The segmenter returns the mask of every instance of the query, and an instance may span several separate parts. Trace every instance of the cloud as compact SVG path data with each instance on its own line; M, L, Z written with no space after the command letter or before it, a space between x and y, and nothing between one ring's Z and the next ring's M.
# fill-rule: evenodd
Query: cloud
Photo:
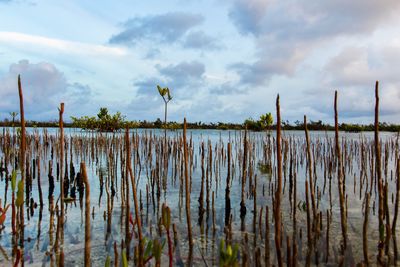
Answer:
M153 59L160 55L161 53L160 49L156 48L150 48L145 57L145 59Z
M160 74L169 78L172 80L178 80L182 82L182 83L190 81L195 80L201 79L205 71L205 66L203 63L196 61L191 61L189 62L185 61L175 65L171 64L166 66L156 65L156 67Z
M296 1L284 0L280 1L270 0L235 0L229 13L229 17L238 30L241 34L266 35L271 35L280 39L301 38L317 38L323 36L354 34L370 33L383 23L389 23L391 18L395 17L400 8L400 2L396 0L384 0L380 1L372 0L355 0L350 2L343 0L338 0L326 2L302 0Z
M138 80L133 83L134 86L137 90L137 95L142 96L155 97L158 93L156 87L158 85L164 87L167 83L165 79L161 79L158 77L152 77L154 76Z
M20 46L25 49L32 46L36 46L45 49L51 49L62 52L68 54L73 54L89 56L125 56L127 53L125 49L117 47L112 47L104 45L91 44L85 43L68 41L64 40L33 35L15 32L0 32L0 44L4 44L9 45L13 47Z
M123 24L123 31L111 37L112 38L108 41L113 44L121 44L131 46L142 40L147 40L161 42L166 42L170 43L175 42L187 33L192 28L201 24L204 20L203 16L196 14L180 12L170 12L159 15L153 15L142 17L137 17L130 19Z
M0 78L0 97L2 100L0 103L0 115L7 117L9 112L19 110L19 103L17 81L18 75L21 75L21 80L24 98L24 105L27 119L41 120L57 118L57 108L61 102L65 102L69 114L73 113L73 109L84 109L86 104L90 101L91 90L87 85L83 85L79 83L69 83L63 73L58 70L53 64L45 62L31 63L27 60L22 60L17 63L11 64L8 72Z
M195 101L197 95L202 95L207 91L205 88L206 83L205 78L205 66L203 63L196 61L183 61L177 64L161 65L159 64L155 65L158 75L145 78L136 79L133 84L136 91L135 98L131 101L130 105L137 107L137 110L133 111L133 116L140 116L149 117L149 114L157 114L162 113L161 99L156 88L157 85L170 88L173 101L172 110L177 112L189 109ZM146 102L146 106L142 104Z
M312 48L301 43L296 44L286 43L278 43L269 38L259 39L257 45L258 49L258 53L257 55L258 59L251 63L240 62L229 65L228 68L235 71L239 75L241 84L243 85L260 86L267 82L275 75L280 75L293 76L299 63L306 57L307 52Z
M158 72L158 76L152 76L145 78L136 79L133 84L136 89L136 96L141 97L145 96L153 100L158 97L158 93L156 89L157 84L163 87L169 87L174 98L190 98L193 94L193 88L198 88L204 85L205 81L204 72L205 74L205 66L203 63L196 61L192 61L188 62L184 61L177 64L171 64L164 66L158 64L154 66Z
M250 34L258 35L262 30L262 22L267 13L267 8L270 0L236 0L231 8L229 12L229 17L233 22L236 27L241 34Z
M341 37L353 37L366 36L372 33L384 24L389 25L395 18L396 12L400 11L400 2L395 0L385 0L381 1L369 0L356 0L349 3L344 0L331 1L327 2L301 0L297 1L283 0L284 1L264 0L235 0L228 15L239 32L245 36L251 34L255 37L256 50L254 62L239 62L233 63L229 67L237 72L240 77L240 82L245 85L263 85L276 75L293 76L299 66L315 50L336 40Z
M358 46L348 46L343 49L326 63L322 73L322 88L316 88L307 92L310 96L310 102L317 110L327 114L332 112L332 108L334 89L338 90L339 96L339 108L341 116L350 118L373 117L375 101L374 88L376 79L380 81L380 112L382 116L398 115L400 112L400 108L398 104L400 101L400 78L397 71L400 67L400 43L394 42L366 47Z
M183 47L186 48L196 49L203 50L217 50L222 48L219 44L217 39L210 36L206 34L202 31L193 31L188 34L185 39L183 43Z

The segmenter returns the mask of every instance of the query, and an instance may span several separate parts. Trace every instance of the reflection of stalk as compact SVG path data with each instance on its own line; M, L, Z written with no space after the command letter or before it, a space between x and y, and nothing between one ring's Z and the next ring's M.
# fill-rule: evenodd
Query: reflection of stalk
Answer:
M369 209L370 195L367 193L366 192L365 199L365 209L364 214L363 233L363 248L364 262L367 266L369 264L368 255L368 239L367 235L368 227L368 221Z
M88 180L85 163L81 161L81 173L83 177L83 181L85 185L85 237L85 248L84 265L85 267L89 267L90 265L90 213L90 186Z

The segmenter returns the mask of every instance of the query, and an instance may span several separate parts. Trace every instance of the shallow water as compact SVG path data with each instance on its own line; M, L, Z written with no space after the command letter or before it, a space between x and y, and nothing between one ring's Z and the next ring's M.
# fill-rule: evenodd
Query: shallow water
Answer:
M205 260L209 266L218 264L218 249L220 240L225 238L225 193L227 170L226 148L229 141L232 145L232 182L230 191L233 242L241 245L241 259L245 251L250 265L254 265L254 252L256 247L260 248L264 260L265 232L265 207L269 206L269 241L271 261L275 262L274 227L272 219L272 193L275 187L276 167L274 148L274 132L269 140L265 133L249 133L248 139L250 152L247 164L245 229L241 228L240 208L242 177L243 131L189 130L187 139L191 141L192 158L191 162L191 213L194 242L193 265L205 266ZM91 229L91 254L92 266L103 266L109 254L114 261L114 242L120 248L125 235L125 212L121 200L121 161L125 155L123 149L123 134L86 133L76 129L65 129L67 171L71 180L71 162L78 174L80 161L85 161L90 183ZM160 177L163 166L158 160L163 142L164 132L159 130L135 130L131 132L132 148L132 164L138 186L138 199L141 195L143 208L141 214L144 235L151 238L157 237L157 221L159 217L161 204L166 203L171 209L172 223L176 224L178 235L178 245L175 252L183 262L187 261L188 249L182 162L183 148L180 142L181 131L168 132L170 150L167 179L160 186L160 196L158 201L156 191L154 204L151 192L151 177ZM29 207L25 206L25 233L24 252L25 264L35 266L49 266L56 261L56 255L50 258L56 235L57 215L50 228L50 204L56 205L59 195L59 180L57 176L58 144L58 129L28 129L29 137L27 156L30 165L32 180L32 188L29 192L29 199L38 204L33 210L33 214L28 217ZM373 133L340 133L346 182L349 245L347 250L350 258L346 263L363 261L362 238L364 190L371 177L369 152L373 153ZM305 152L305 140L303 131L290 131L283 134L284 175L282 205L284 251L286 252L286 235L293 239L293 209L296 209L296 242L298 246L298 260L300 265L304 265L307 248L307 233L306 212L301 208L305 200L305 181L308 176ZM341 240L341 231L336 166L329 172L329 163L334 161L331 149L334 139L334 132L310 132L312 153L315 164L314 176L318 198L318 209L322 214L322 231L315 250L320 251L319 262L325 263L327 212L331 214L329 237L329 257L327 265L337 265ZM64 242L63 246L66 266L82 266L84 255L84 198L80 202L77 191L77 200L65 205ZM382 144L382 175L388 182L390 220L394 213L393 196L396 186L395 160L399 141L394 133L380 133ZM375 261L378 241L378 199L373 187L371 198L368 231L368 246L371 263ZM11 207L0 235L0 245L5 253L0 253L0 265L11 265L12 259ZM209 209L204 214L203 224L199 225L199 197L202 183L201 146L202 141L205 149L204 170L209 182ZM41 168L40 175L44 206L40 210L39 203L38 175L33 179L33 161L39 157ZM10 202L12 193L10 187L6 188L5 172L2 171L0 193L3 205ZM290 188L290 151L294 151L292 173L296 173L296 204L292 204L290 198L294 188ZM3 129L1 136L1 147L0 156L4 163L5 151L12 154L13 148L5 144L7 133L12 135L12 129ZM363 178L363 187L360 192L361 144L364 148L364 160L367 164ZM52 165L55 184L53 195L49 199L49 161ZM257 178L256 195L256 236L253 229L254 201L251 191ZM266 172L258 168L258 163L263 163L271 159L272 169ZM166 246L163 251L163 267L168 261L168 250ZM113 204L111 216L107 217L107 200ZM137 239L133 237L130 248L132 256ZM212 191L215 195L215 217L212 208ZM258 217L262 206L264 211L261 226ZM130 192L130 208L134 215L132 192ZM106 193L113 185L116 195ZM7 167L9 175L14 167L11 162ZM264 151L270 139L270 154ZM206 185L204 191L204 206L206 206ZM209 160L210 152L212 147L211 165ZM146 185L150 193L146 198ZM213 231L213 218L215 222L215 231ZM16 143L13 149L19 149ZM161 237L165 239L165 230ZM174 263L179 266L179 259ZM151 155L148 149L151 145Z

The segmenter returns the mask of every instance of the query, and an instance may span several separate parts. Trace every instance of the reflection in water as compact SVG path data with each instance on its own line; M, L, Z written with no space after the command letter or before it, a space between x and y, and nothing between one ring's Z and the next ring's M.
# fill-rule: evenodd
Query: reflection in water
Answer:
M182 132L169 132L167 143L163 138L163 132L156 130L135 130L129 134L131 159L127 160L124 134L90 133L66 129L63 161L60 165L59 137L56 130L30 130L27 139L26 162L25 207L24 235L19 234L21 213L13 204L8 211L0 237L0 265L8 265L18 258L18 243L23 238L25 264L57 266L62 247L66 265L84 265L86 208L91 213L90 259L93 266L103 266L108 255L113 263L121 263L124 254L131 263L138 261L139 235L136 222L141 221L144 242L166 242L161 254L161 265L167 265L170 259L165 226L160 222L163 202L171 209L171 241L174 266L182 266L190 260L195 265L217 265L219 261L219 244L222 239L228 244L239 245L240 262L252 265L276 264L274 237L274 193L276 189L276 138L262 133L235 131L188 131L188 175L191 197L190 208L194 247L190 254L185 212L185 168ZM343 177L344 202L347 220L347 246L343 253L337 172L333 133L311 132L308 153L304 132L285 132L282 141L283 184L281 209L282 219L282 251L284 262L291 262L291 266L309 264L345 265L366 261L375 262L380 231L378 225L378 203L376 186L373 136L369 133L362 134L344 133L340 135ZM387 192L384 197L387 206L384 224L391 234L384 244L387 257L393 263L399 242L396 238L398 187L399 163L399 142L397 137L388 133L381 133L382 175ZM2 207L15 201L17 190L11 190L11 171L19 164L18 145L11 129L4 129L0 135L0 167ZM85 186L80 164L85 160L90 189L90 206L85 208ZM139 217L135 216L131 177L128 173L127 162L131 164L133 181L137 190ZM60 171L64 174L63 185L65 208L64 228L61 224ZM142 257L146 260L145 249Z

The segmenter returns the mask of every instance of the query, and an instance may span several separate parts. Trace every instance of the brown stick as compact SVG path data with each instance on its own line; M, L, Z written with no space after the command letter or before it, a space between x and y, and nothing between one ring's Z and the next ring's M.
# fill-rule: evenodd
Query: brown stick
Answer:
M266 205L265 223L265 266L268 267L270 266L270 253L269 242L270 244L269 235L269 207L267 206Z
M346 213L344 203L343 181L342 166L341 159L341 155L339 141L338 119L337 104L337 91L335 91L334 105L335 119L335 144L337 161L338 169L337 171L338 175L338 186L339 196L340 206L341 224L343 243L343 249L346 249L347 243L347 224Z
M384 230L384 197L382 177L381 170L381 153L379 141L379 83L380 82L376 81L375 88L375 124L374 131L375 151L376 169L375 167L377 178L378 186L379 204L378 209L379 231L378 253L377 258L379 263L383 264L384 259L384 245L385 241Z
M183 136L184 150L184 164L185 170L184 168L185 182L185 191L186 211L186 215L188 231L189 252L190 256L191 255L193 251L193 247L192 230L191 226L190 205L190 194L189 185L188 164L188 151L186 137L186 118L184 118Z
M310 187L311 203L314 221L316 217L316 210L314 192L313 179L312 172L313 174L312 167L312 162L310 145L309 136L307 125L307 119L305 114L304 117L304 126L306 139L307 155L308 165L309 177Z
M243 154L242 173L241 194L240 211L240 215L242 223L241 230L244 231L244 227L245 227L244 223L244 219L246 215L245 195L245 186L247 174L247 168L246 170L247 160L247 127L246 125L243 142Z
M400 158L398 159L397 160L397 171L396 190L396 197L394 211L394 215L392 223L392 236L393 242L394 260L397 261L398 259L398 252L396 238L396 228L398 213L399 208L400 188Z
M139 249L138 266L143 266L143 242L141 225L141 221L138 202L137 195L136 183L135 182L133 173L131 165L130 154L129 135L129 131L127 127L126 131L127 137L127 166L129 173L131 181L134 200L135 216L137 226L138 230L139 242Z
M60 255L64 254L63 253L64 228L64 174L63 170L64 158L64 138L63 119L64 107L64 103L61 103L60 106L59 110L59 114L60 142L60 196L61 213L58 218L60 227L60 232L56 232L59 237L58 239L60 243L59 247L60 249ZM64 257L60 257L59 265L64 267Z
M23 95L21 82L20 75L18 75L18 85L20 104L20 109L21 131L21 139L20 156L21 176L21 180L24 185L25 183L25 161L26 139L26 134L25 125L24 112ZM23 204L20 208L20 222L19 220L20 226L19 224L20 230L20 238L21 254L24 255L24 211ZM24 266L24 257L22 257L21 260L21 266Z
M91 226L90 221L90 187L86 170L85 162L81 162L81 172L85 186L85 238L85 243L84 254L85 252L84 261L84 266L87 267L91 266L90 261L90 253L91 255L90 248L91 244L90 243L90 230Z
M367 266L369 265L368 248L368 238L367 234L368 230L368 220L369 210L370 194L368 193L366 193L365 198L365 209L364 214L363 233L363 248L364 262Z
M278 169L277 176L278 174L277 186L275 194L275 208L274 212L275 220L275 243L277 256L278 266L281 267L283 266L281 247L281 213L280 208L281 202L282 180L282 166L281 143L281 121L280 114L279 93L276 100L277 122L277 136L276 145L277 161Z

